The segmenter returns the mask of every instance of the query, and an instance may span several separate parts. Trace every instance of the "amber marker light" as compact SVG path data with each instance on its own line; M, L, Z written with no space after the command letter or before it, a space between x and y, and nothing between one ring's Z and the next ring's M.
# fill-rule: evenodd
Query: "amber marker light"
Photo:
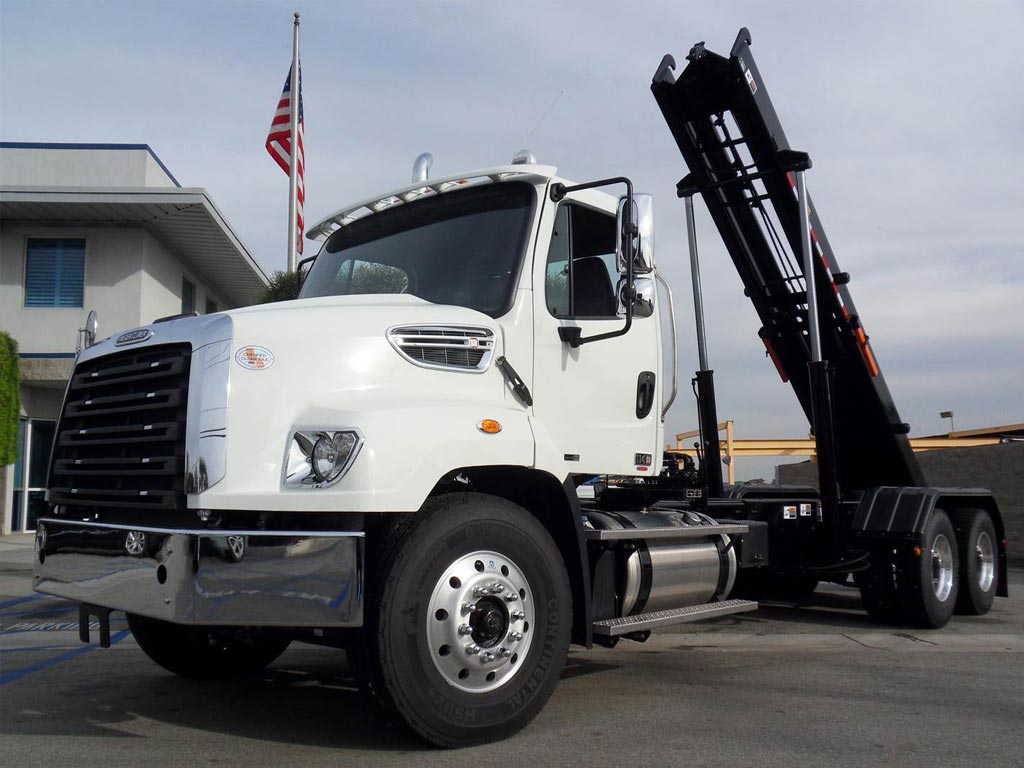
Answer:
M477 429L482 432L488 434L497 434L502 430L502 426L498 421L491 419L484 419L476 425Z
M913 551L914 551L915 556L919 557L922 555L923 551L921 547L916 545Z

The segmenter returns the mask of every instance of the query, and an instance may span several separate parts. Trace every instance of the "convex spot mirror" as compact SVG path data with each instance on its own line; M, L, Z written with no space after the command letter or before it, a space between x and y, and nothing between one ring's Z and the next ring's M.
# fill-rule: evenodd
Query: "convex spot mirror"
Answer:
M632 197L633 201L632 219L637 228L637 234L633 237L632 250L634 254L633 272L635 276L648 274L654 271L654 236L653 195L636 192ZM624 234L625 212L627 196L619 197L617 212L616 239L616 251L617 267L620 274L627 274L626 254L626 247L628 243Z
M651 278L634 278L634 298L632 304L634 318L649 318L654 312L656 289L655 281ZM620 315L625 313L627 301L626 292L627 282L625 278L621 278L618 283L616 292L618 297Z

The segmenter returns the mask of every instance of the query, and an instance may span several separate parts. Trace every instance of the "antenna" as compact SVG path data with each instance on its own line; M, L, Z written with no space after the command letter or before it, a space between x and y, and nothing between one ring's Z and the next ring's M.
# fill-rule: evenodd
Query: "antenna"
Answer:
M560 90L548 107L534 126L532 130L526 135L525 139L521 142L521 146L527 146L530 139L538 129L553 109L561 97L564 93L564 90Z

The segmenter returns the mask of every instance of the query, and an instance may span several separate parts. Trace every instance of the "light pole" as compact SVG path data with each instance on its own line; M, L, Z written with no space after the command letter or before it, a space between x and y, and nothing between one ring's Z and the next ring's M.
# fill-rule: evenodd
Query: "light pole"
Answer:
M944 411L940 412L940 417L946 419L947 417L950 421L950 434L955 433L955 427L953 419L955 413L951 410L949 411Z

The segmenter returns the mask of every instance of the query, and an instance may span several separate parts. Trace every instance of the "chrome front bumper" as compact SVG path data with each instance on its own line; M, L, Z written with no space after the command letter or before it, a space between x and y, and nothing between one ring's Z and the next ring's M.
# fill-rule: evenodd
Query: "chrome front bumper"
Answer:
M181 624L310 627L357 627L362 625L364 532L280 531L245 531L213 532L205 529L185 530L95 523L46 518L37 523L34 590L76 601Z

